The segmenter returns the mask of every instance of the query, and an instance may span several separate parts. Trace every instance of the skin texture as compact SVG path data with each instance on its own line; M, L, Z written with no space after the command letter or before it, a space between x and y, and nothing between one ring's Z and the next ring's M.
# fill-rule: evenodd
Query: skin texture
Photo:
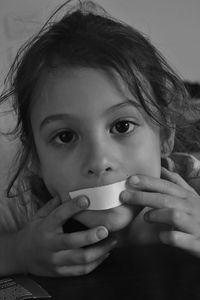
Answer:
M68 199L68 193L74 190L108 184L123 180L134 174L143 174L160 178L160 143L160 129L151 123L149 119L138 105L136 101L122 82L102 70L87 68L62 68L43 76L40 81L34 97L31 112L31 121L38 159L38 170L52 196L57 196L64 201ZM141 209L133 206L122 205L116 208L104 211L85 211L74 217L89 227L103 225L110 231L118 231L131 222Z

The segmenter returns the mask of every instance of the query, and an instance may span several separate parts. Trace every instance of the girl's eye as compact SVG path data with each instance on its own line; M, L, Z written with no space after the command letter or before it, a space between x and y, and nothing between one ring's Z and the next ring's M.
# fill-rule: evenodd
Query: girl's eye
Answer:
M117 134L123 135L124 134L128 134L134 131L136 124L131 121L127 120L121 120L123 121L119 121L115 123L111 130L112 133Z
M58 133L54 139L54 143L64 145L64 144L68 144L74 141L76 137L76 134L72 131L64 131L59 133Z

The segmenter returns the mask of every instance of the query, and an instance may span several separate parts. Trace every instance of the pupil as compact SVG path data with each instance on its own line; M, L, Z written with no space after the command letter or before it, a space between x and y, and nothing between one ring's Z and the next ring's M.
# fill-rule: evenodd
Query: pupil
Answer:
M66 132L61 134L60 135L60 140L65 143L70 142L73 138L73 132Z
M120 123L116 124L116 128L119 133L123 133L127 131L129 128L129 123L127 122L118 122Z

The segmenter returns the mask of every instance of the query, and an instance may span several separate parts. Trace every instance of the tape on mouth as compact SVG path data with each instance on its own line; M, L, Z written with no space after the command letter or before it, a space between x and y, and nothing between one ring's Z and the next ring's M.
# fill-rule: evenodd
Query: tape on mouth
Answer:
M119 199L119 196L122 191L126 189L126 180L122 181L116 183L92 188L88 188L69 192L69 194L71 198L72 199L80 195L84 195L88 197L90 201L90 205L87 210L104 210L120 206L122 204Z

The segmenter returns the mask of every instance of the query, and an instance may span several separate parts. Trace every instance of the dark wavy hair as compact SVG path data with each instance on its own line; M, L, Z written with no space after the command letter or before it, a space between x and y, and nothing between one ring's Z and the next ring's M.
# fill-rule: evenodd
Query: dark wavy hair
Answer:
M174 151L182 151L192 153L198 156L199 158L200 150L200 84L199 82L189 81L184 81L184 84L189 94L190 108L190 113L186 112L185 113L186 118L187 122L185 126L182 128L178 128L177 137L175 140Z
M17 124L11 133L21 141L21 147L16 158L17 166L7 189L7 195L11 196L12 189L20 191L37 186L36 190L43 188L42 181L34 172L34 158L36 153L30 118L30 109L35 89L42 73L46 70L50 72L60 67L85 67L101 69L112 74L118 74L133 95L141 104L144 110L154 122L168 129L175 123L179 126L184 123L184 112L189 110L188 96L182 80L175 73L159 52L142 33L128 25L110 16L103 8L91 1L67 1L57 9L53 15L49 18L40 31L23 45L18 52L5 80L5 89L0 98L2 103L11 98L13 108L17 116ZM57 19L60 12L64 13L61 18ZM72 6L72 2L77 2Z

